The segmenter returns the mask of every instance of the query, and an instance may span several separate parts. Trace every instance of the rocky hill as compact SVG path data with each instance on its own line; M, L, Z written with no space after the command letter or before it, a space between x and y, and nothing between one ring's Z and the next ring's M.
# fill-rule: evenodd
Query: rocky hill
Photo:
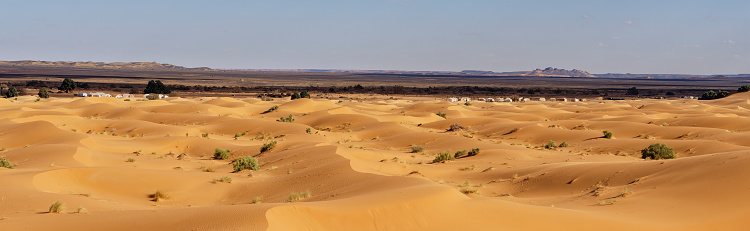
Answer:
M571 70L560 69L556 68L548 67L544 69L537 69L530 72L525 73L524 76L550 76L571 77L597 77L585 71L575 69Z

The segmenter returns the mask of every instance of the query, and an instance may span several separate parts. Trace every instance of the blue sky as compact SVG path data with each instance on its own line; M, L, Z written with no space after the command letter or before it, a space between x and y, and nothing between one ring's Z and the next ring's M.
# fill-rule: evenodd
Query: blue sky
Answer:
M549 67L586 70L592 73L655 73L722 74L750 73L750 0L690 1L608 1L550 0L546 1L434 0L319 0L129 1L0 1L0 60L93 61L114 62L153 61L191 67L206 66L214 68L251 69L361 69L461 71L466 70L518 71Z

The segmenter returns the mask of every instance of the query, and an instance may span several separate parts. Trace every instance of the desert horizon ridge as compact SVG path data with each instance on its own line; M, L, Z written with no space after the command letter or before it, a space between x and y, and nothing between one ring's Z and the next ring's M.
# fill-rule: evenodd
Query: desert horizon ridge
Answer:
M0 228L15 230L355 230L747 230L750 216L750 169L750 93L746 92L715 100L665 99L590 100L583 102L448 102L431 97L367 95L353 99L323 99L321 94L313 93L311 99L276 99L272 102L250 97L176 97L146 101L134 99L59 97L38 100L34 95L0 100L4 116L0 121L0 156L8 160L14 168L0 168L3 185L0 189ZM675 150L676 159L643 160L639 151L654 143L663 143ZM257 170L234 171L233 160L254 156L260 165ZM433 162L441 151L459 159ZM230 150L226 159L214 159L217 149ZM58 200L66 207L58 213L49 211ZM612 132L611 139L602 136L604 131Z

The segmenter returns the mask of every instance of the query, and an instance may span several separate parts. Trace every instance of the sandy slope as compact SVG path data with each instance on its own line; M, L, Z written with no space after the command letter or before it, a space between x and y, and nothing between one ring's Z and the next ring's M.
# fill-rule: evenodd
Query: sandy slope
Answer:
M676 100L498 103L476 102L469 106L426 98L374 99L366 101L286 100L266 102L255 99L211 98L178 98L154 101L129 101L101 98L46 99L36 103L34 96L0 100L0 146L2 155L16 165L14 169L0 168L0 226L4 230L352 230L746 230L750 228L750 131L750 92L714 101ZM639 150L658 141L676 149L677 160L641 160ZM231 159L247 156L256 156L263 165L260 171L232 172ZM444 151L452 152L480 148L479 155L431 165L435 154ZM309 191L313 196L296 203L286 203L289 194ZM59 199L68 206L62 214L46 213L50 205ZM230 160L213 160L214 148L231 149ZM279 143L272 151L260 154L260 146L273 140ZM551 140L571 146L546 150L541 146ZM169 195L169 199L153 202L150 195L159 190ZM470 129L453 132L445 131L455 122ZM294 115L294 123L276 122L280 116ZM601 138L603 129L614 132L614 139ZM422 153L410 153L413 144L426 148ZM232 183L212 182L224 176L232 177ZM275 104L280 109L264 113ZM76 213L80 205L87 213ZM444 111L446 119L435 115ZM251 203L259 197L262 203Z

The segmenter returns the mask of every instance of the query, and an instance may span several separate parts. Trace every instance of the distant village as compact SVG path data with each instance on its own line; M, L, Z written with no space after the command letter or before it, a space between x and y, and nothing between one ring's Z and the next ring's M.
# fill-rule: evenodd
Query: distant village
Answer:
M74 96L83 97L113 97L111 94L109 94L102 92L91 92L87 93L86 92L82 93L74 93ZM119 94L115 96L114 97L117 98L133 98L137 97L133 94ZM158 94L159 95L155 94L153 95L157 95L159 99L164 99L170 97L168 95ZM148 98L148 97L153 94L145 94L144 93L143 98Z
M476 98L477 101L486 102L518 102L539 101L543 102L547 101L574 102L586 101L586 99L581 99L575 98L571 99L565 98L549 98L549 100L541 97L537 98L532 98L516 97L510 98L512 97L501 97L496 99L494 98ZM447 102L471 102L473 98L465 97L458 98L456 97L447 98Z

